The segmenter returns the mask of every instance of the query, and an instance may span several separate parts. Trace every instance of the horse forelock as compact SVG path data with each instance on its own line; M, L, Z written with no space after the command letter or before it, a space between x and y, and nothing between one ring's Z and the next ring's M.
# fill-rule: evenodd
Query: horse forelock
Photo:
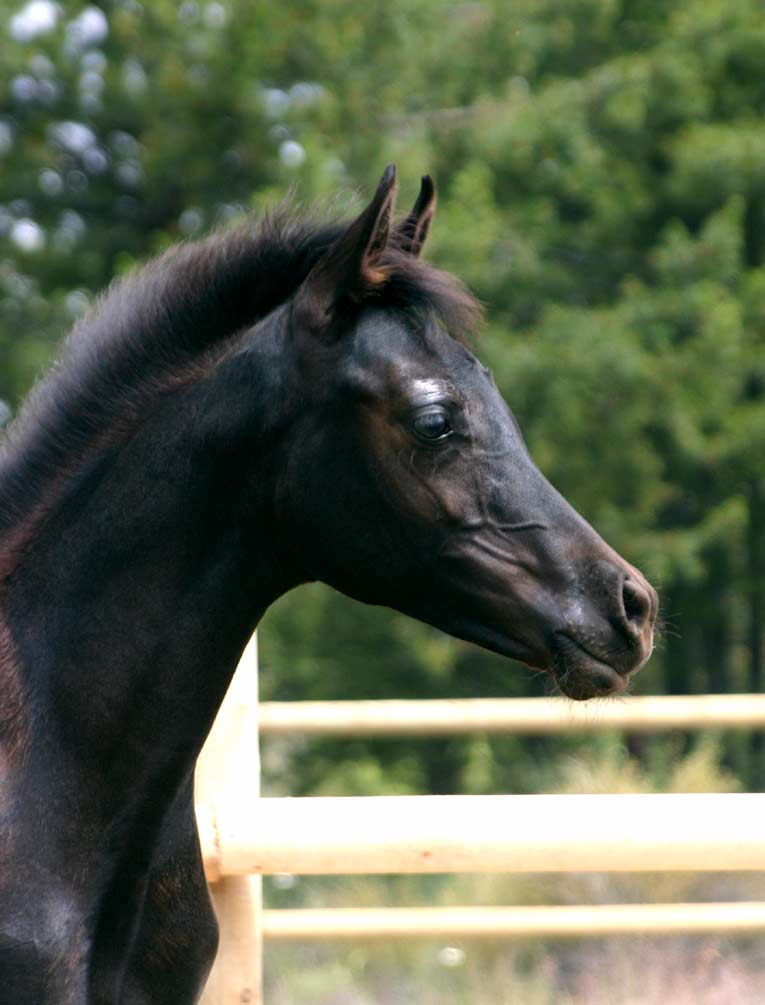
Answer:
M464 345L470 345L482 321L483 313L482 305L454 275L434 267L393 246L388 246L381 259L379 279L370 287L369 296L379 298L383 304L400 307L404 311L429 311L435 314L453 339Z

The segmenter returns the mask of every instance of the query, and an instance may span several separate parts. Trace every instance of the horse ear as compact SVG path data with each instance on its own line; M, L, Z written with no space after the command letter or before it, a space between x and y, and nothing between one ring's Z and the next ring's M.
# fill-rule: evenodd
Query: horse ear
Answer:
M394 237L395 241L402 250L415 256L419 256L427 238L436 207L436 196L434 184L430 175L422 176L420 193L410 213L397 227Z
M384 273L378 269L379 259L387 244L395 199L396 183L396 168L390 164L385 170L374 196L367 207L334 243L314 267L296 294L295 307L311 327L323 328L331 320L334 309L339 302L383 281Z

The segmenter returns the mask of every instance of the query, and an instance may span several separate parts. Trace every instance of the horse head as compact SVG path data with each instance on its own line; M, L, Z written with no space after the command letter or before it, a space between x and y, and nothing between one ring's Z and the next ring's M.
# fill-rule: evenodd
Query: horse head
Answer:
M427 177L413 210L397 228L392 221L396 171L388 167L370 204L332 245L299 288L283 315L300 385L291 389L298 406L284 445L287 461L280 480L279 515L306 578L320 580L363 602L391 606L447 632L551 673L564 693L576 699L621 692L651 652L658 596L641 573L616 553L547 481L531 459L518 425L489 373L465 344L464 329L476 318L476 303L454 279L422 264L418 258L433 216L436 195Z

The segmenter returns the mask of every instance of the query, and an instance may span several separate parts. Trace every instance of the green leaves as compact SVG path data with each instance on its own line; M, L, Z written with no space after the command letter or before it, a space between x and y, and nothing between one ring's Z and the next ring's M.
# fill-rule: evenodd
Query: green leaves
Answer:
M600 0L498 0L445 6L416 0L365 10L347 0L279 3L123 3L106 6L108 35L74 42L71 27L79 13L64 4L52 29L25 41L0 32L0 398L16 403L86 300L120 272L174 241L200 234L251 208L261 211L293 188L306 206L317 199L351 207L355 188L369 189L387 161L398 161L402 206L413 202L421 173L435 175L440 203L427 255L463 278L487 304L489 321L480 349L517 414L541 467L616 547L660 577L664 602L679 635L642 675L647 690L658 690L664 669L676 688L714 682L721 651L734 686L743 686L752 616L746 604L748 485L761 472L765 453L765 17L759 0L695 0L626 4ZM424 629L317 590L287 598L264 629L265 693L290 697L535 692L542 686L498 659L443 640ZM721 612L720 645L711 652L698 642L712 613ZM431 779L457 770L421 751Z

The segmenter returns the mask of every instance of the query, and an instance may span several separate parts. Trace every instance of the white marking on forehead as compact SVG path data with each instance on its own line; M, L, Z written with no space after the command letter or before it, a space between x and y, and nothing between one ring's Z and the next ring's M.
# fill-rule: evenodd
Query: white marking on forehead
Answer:
M447 390L449 386L445 381L433 379L418 379L412 382L412 390L416 393L422 395L438 395L442 394Z

